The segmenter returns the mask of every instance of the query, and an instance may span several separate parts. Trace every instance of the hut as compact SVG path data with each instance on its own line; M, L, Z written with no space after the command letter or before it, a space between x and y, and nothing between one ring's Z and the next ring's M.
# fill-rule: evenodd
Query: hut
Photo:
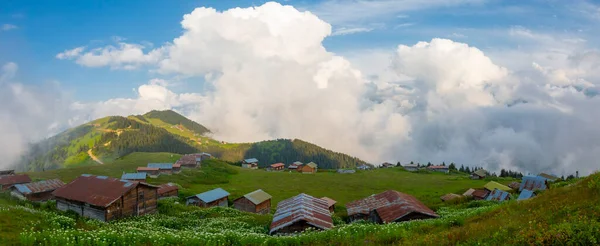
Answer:
M363 199L354 201L347 204L346 205L348 215L351 221L362 220L368 220L377 223L385 223L405 221L419 219L425 219L436 218L440 217L436 213L421 202L412 196L392 190L389 190L382 193L376 194Z
M294 164L290 164L287 169L290 171L298 171L299 167L298 165Z
M281 163L278 163L270 165L270 170L273 171L283 171L285 167L285 164Z
M431 171L446 173L449 173L449 167L447 166L435 165L433 165L426 168Z
M172 174L173 172L173 164L171 163L150 163L146 166L149 168L158 168L161 175L162 174Z
M333 221L327 206L327 201L302 193L294 197L282 201L278 203L276 212L273 217L269 232L271 235L276 234L284 234L301 232L309 228L313 228L319 230L327 230L333 228Z
M511 188L507 186L501 184L494 181L491 181L484 185L484 188L491 192L495 189L501 190L504 191L511 191Z
M242 168L254 169L258 169L258 160L255 158L251 158L243 160L242 164Z
M487 197L485 200L490 201L501 201L499 202L505 201L511 199L511 198L510 194L506 191L505 191L498 189L494 189Z
M156 213L157 209L157 193L158 187L141 182L117 179L104 176L96 176L87 174L83 174L68 184L57 189L52 193L57 203L57 209L64 211L73 211L82 216L95 219L102 221L110 221L126 217Z
M534 197L535 195L534 191L525 189L523 189L519 195L520 196L516 199L519 201L520 200L526 200Z
M271 202L272 196L265 192L261 189L254 191L249 193L233 201L233 204L236 209L243 211L260 214L269 214L271 209Z
M161 199L171 197L178 197L179 193L178 192L179 188L176 184L172 183L167 183L159 186L158 191L158 199Z
M419 169L418 165L412 164L406 164L408 165L404 165L403 168L408 171L418 171Z
M160 174L160 169L158 168L140 167L139 167L135 170L139 173L146 173L148 177L155 178L157 178Z
M121 177L122 180L128 180L133 181L146 182L147 178L147 173L143 172L140 172L136 173L124 173Z
M471 179L485 179L485 178L487 175L487 171L483 169L479 169L471 173Z
M224 207L228 207L228 199L229 193L221 188L217 188L212 190L192 196L188 197L186 204L189 205L193 205L201 207L214 207L219 206Z
M328 205L328 208L331 213L333 213L335 209L335 204L338 202L328 197L322 197L321 199L326 201Z
M180 173L181 171L181 164L176 163L172 165L172 172L175 173Z
M0 177L4 176L15 175L15 171L13 170L0 170Z
M549 186L546 178L539 176L524 176L521 183L519 187L519 191L526 190L536 191L537 190L546 190Z
M31 180L29 176L25 174L21 174L17 175L14 175L0 176L0 191L7 191L15 185L18 184L22 184L31 182Z
M47 201L53 199L52 192L57 189L65 185L61 180L57 179L50 179L52 180L47 180L35 182L31 183L19 184L14 185L11 189L11 195L18 198L23 200L27 200L35 202Z
M488 196L490 192L489 190L485 189L475 189L471 194L474 200L485 200Z
M393 168L395 165L391 163L387 162L383 162L385 163L382 163L380 167L383 168Z
M316 173L318 168L318 165L316 163L312 162L309 163L301 167L301 172L304 173Z
M521 184L518 182L512 182L507 186L514 190L518 190L520 188Z
M451 193L444 195L439 198L444 202L452 200L459 198L463 197L462 196L457 194Z

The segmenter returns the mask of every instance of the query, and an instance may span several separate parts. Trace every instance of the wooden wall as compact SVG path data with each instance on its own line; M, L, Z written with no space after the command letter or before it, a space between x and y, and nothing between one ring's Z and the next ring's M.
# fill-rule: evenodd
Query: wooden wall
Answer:
M171 191L164 193L160 195L159 196L158 198L160 199L170 197L177 197L178 195L178 190L174 190L172 191Z

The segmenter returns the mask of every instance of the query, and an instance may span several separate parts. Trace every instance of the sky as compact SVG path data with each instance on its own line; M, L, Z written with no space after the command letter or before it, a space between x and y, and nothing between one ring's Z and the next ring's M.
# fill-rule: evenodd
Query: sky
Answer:
M0 2L0 133L9 136L0 142L0 155L10 162L26 151L26 145L62 130L103 116L139 114L155 109L173 109L213 130L215 138L235 143L280 138L298 138L375 163L387 161L453 162L496 170L507 168L528 172L551 172L560 175L595 172L600 153L600 132L594 123L600 119L598 94L600 58L598 48L600 28L600 1L528 1L472 0L421 0L221 1L21 1Z

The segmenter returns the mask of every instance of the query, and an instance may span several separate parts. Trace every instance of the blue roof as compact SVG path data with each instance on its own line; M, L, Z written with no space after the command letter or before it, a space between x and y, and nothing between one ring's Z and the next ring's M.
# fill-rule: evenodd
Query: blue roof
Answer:
M198 198L204 202L207 203L215 201L224 197L226 197L230 195L229 193L221 188L217 188L200 194L194 195Z
M546 182L547 179L543 177L539 176L523 176L522 181L519 189L520 191L525 190L533 190L531 191L540 190L545 190L547 189Z
M497 189L494 189L491 194L490 193L486 199L488 201L502 201L507 200L510 198L510 194L508 192Z
M20 192L24 194L28 194L33 192L26 186L22 184L17 184L13 186Z
M517 200L524 200L532 198L534 196L535 196L534 192L531 190L523 189L525 190L522 190Z
M150 168L169 169L172 169L173 164L171 163L148 163L147 167Z
M248 159L243 160L247 163L256 163L259 161L255 158L251 158L249 159Z
M147 175L147 173L143 172L139 172L141 173L126 173L122 175L121 179L124 180L131 180L146 179Z

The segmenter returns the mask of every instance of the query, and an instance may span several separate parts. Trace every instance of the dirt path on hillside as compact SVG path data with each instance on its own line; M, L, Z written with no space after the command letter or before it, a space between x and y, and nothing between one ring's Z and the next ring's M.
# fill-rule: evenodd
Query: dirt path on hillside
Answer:
M91 159L92 159L98 163L100 164L104 164L103 162L94 155L93 156L92 149L89 149L88 152L87 152Z

